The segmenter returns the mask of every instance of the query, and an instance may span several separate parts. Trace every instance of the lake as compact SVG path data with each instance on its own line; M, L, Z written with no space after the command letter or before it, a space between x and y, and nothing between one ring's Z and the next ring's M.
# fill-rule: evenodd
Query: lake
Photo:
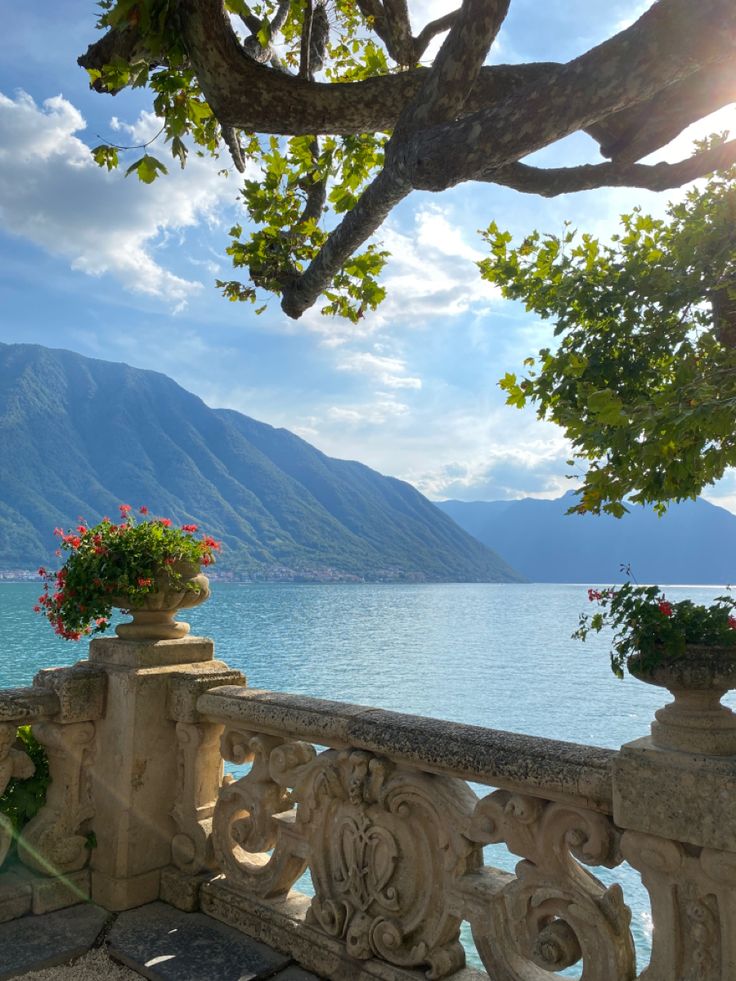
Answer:
M666 702L667 694L633 679L617 680L609 669L606 640L602 634L583 644L570 639L580 612L588 608L587 586L550 584L214 584L212 599L187 614L193 632L215 638L216 657L245 672L250 686L354 702L496 728L613 748L648 733L654 710ZM31 610L40 587L32 583L0 583L0 688L27 684L41 667L71 664L85 655L85 646L56 639L48 623ZM648 958L651 924L646 895L634 871L625 866L610 872L595 870L605 882L620 881L633 912L632 924L641 968ZM710 602L724 587L675 587L665 589L669 598ZM513 869L514 859L494 848L492 862Z

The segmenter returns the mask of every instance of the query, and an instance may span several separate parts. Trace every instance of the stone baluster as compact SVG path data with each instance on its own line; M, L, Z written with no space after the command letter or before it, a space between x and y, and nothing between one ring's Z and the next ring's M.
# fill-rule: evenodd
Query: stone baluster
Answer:
M15 746L17 729L17 723L0 723L0 796L4 793L11 779L15 778L26 779L33 775L35 768L33 763L27 754ZM0 813L0 868L4 863L13 838L13 828L9 819Z
M240 672L226 669L197 674L193 672L174 674L169 679L168 715L174 721L177 744L177 771L176 796L171 812L177 831L171 842L171 860L173 867L162 872L161 897L181 910L192 911L199 907L199 887L218 867L213 848L213 814L223 779L223 763L220 751L220 739L224 725L202 717L195 707L199 696L213 687L246 683Z
M0 690L0 795L4 793L11 779L28 779L36 771L33 762L17 741L16 737L18 727L55 714L59 708L58 699L53 691L36 688L18 688ZM0 814L0 867L2 867L11 845L13 836L13 829L9 820Z
M461 885L466 913L480 955L491 977L500 981L540 981L581 961L586 981L633 981L636 973L634 948L630 928L631 915L618 884L606 888L585 866L615 867L623 861L619 847L620 835L609 816L578 806L497 790L478 802L468 835L481 844L503 844L521 859L514 875L490 867Z
M90 795L89 776L95 722L103 713L105 690L105 678L103 673L83 663L70 668L45 669L34 677L34 688L55 694L58 708L53 716L33 723L32 732L47 753L51 781L47 790L46 802L39 812L24 828L18 846L19 858L28 868L47 876L69 875L82 869L88 863L91 841L88 825L93 813Z

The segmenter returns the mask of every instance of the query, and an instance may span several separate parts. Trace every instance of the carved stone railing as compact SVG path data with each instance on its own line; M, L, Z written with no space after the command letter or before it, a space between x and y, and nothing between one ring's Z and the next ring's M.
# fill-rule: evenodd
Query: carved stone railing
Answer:
M94 640L88 662L38 673L33 688L0 693L0 782L29 773L29 760L14 744L16 725L28 721L46 749L52 777L46 804L20 835L17 867L0 873L0 919L57 908L88 897L113 912L161 898L183 909L200 909L293 956L301 965L333 981L412 981L444 978L543 981L574 965L588 981L734 981L736 977L736 758L669 751L644 738L612 751L305 697L248 689L240 673L215 660L212 641L191 636L177 641ZM604 885L591 868L615 869L625 860L638 871L650 896L654 930L650 965L638 976L628 908L620 884ZM486 864L484 846L502 845L519 860L513 873ZM487 973L466 966L462 939L469 931ZM315 895L303 895L293 887L308 869Z
M466 964L459 930L463 919L469 923L480 956L492 979L542 979L583 959L586 981L627 981L635 976L634 948L629 928L630 915L619 886L604 887L584 866L620 864L621 833L611 820L613 752L315 699L230 687L208 691L196 704L202 716L223 726L222 753L233 764L253 763L246 775L222 785L213 816L214 853L224 876L201 887L203 910L291 953L306 966L330 978L409 978L419 969L432 979L454 975ZM483 865L483 845L501 842L522 860L515 875ZM305 869L309 867L315 896L285 899ZM499 788L479 798L467 784L467 780Z

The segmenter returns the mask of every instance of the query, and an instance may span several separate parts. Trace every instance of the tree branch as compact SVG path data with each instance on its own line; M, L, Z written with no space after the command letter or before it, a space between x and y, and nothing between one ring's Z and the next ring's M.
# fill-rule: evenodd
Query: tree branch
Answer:
M418 62L421 58L429 44L434 37L451 29L455 22L459 13L459 9L444 15L429 23L421 30L419 34L414 40L414 45L413 56L414 62Z
M301 185L306 193L306 203L298 220L297 225L309 220L319 221L325 206L327 191L327 177L317 178L313 176L316 169L320 153L319 139L315 137L310 145L310 151L313 163L313 169L311 173L306 175L305 181Z
M322 249L302 275L296 278L284 288L281 307L288 316L297 319L314 304L326 285L330 283L345 262L383 223L391 211L411 190L409 185L401 182L390 172L384 169L364 191L354 208L346 214L341 222L330 234Z
M696 154L674 164L664 162L652 165L634 164L624 165L614 162L566 168L540 168L518 163L491 171L485 176L485 180L513 188L518 191L549 197L607 186L625 186L660 191L680 186L719 170L727 168L736 163L736 139Z
M414 43L408 7L406 0L383 0L384 14L388 33L391 38L393 47L396 53L389 52L397 63L404 66L413 66Z
M705 66L684 80L668 86L644 104L611 115L589 127L586 131L600 143L603 155L623 164L632 163L668 143L693 122L736 100L736 71L731 58Z
M349 83L313 82L273 70L247 57L224 11L222 0L179 0L184 35L193 68L207 100L220 122L248 132L274 133L281 135L307 135L325 133L346 135L367 132L390 132L406 104L414 98L431 69L421 68ZM491 104L534 80L551 87L561 66L547 62L524 65L501 65L483 68L462 111L471 113ZM77 61L84 68L101 69L119 56L127 61L132 51L143 60L151 61L151 55L139 54L141 43L137 30L127 29L123 31L110 30L97 41Z
M427 24L416 37L412 37L412 32L408 9L405 0L357 0L358 7L366 18L371 20L373 29L384 44L390 57L402 66L414 66L420 60L431 40L439 34L448 31L453 25L460 11L453 11Z
M508 11L510 0L463 0L462 6L430 69L413 101L402 114L397 125L397 131L405 128L412 129L456 119L475 84L486 56Z
M329 235L323 247L304 273L285 287L282 300L282 309L290 317L297 318L314 303L349 257L378 229L392 209L411 191L411 185L397 171L393 163L397 153L392 147L401 147L415 125L423 118L440 119L452 117L463 103L476 78L488 49L499 28L508 7L508 0L464 0L461 12L443 45L422 88L404 111L386 148L384 167L363 193L355 206Z
M704 65L732 57L736 48L736 4L731 0L659 0L634 25L559 69L552 89L538 83L524 87L499 104L452 123L432 127L419 134L401 164L407 180L416 188L439 191L465 180L477 179L494 167L503 166L591 124L602 117L652 98L661 89L690 75Z
M400 65L407 66L415 64L413 57L413 42L408 10L405 0L357 0L358 7L365 18L371 21L371 25L376 34L383 42L390 57Z
M314 73L311 69L310 64L311 33L314 9L313 0L304 0L304 10L301 33L300 44L299 77L304 79L313 80Z

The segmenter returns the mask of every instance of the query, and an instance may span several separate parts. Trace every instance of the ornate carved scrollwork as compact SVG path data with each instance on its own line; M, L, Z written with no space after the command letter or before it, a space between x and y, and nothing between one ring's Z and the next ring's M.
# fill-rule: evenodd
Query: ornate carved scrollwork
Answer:
M224 759L240 765L251 762L251 770L238 780L226 777L219 794L213 817L213 841L215 856L220 867L233 885L262 898L284 896L306 868L306 850L298 834L294 833L295 814L288 788L288 772L299 770L314 758L316 752L309 744L227 728L221 738L221 751ZM274 778L271 763L273 759L280 770L281 782Z
M670 981L673 977L683 981L708 981L733 977L736 966L736 937L731 926L736 920L736 854L713 849L691 846L640 832L625 831L621 844L623 855L642 875L642 880L650 895L654 928L650 966L642 973L642 981Z
M35 768L31 759L20 747L15 745L16 741L17 724L0 724L0 796L4 793L9 783L12 778L26 779L33 775ZM0 866L2 866L12 842L13 832L11 823L4 815L0 813Z
M629 927L631 915L618 884L607 888L579 863L612 867L620 864L619 834L609 817L580 808L498 790L479 802L471 825L470 836L481 844L503 843L523 860L516 866L516 877L489 869L486 887L477 891L468 914L478 951L491 977L500 981L539 981L583 959L583 981L632 981L636 973L634 947Z
M193 723L177 722L176 731L178 746L177 800L171 813L179 831L172 840L172 862L182 871L192 874L216 867L212 842L212 820L217 792L222 773L218 744L222 726L205 722Z
M89 855L86 837L79 832L82 824L91 817L92 813L87 774L88 756L94 734L94 724L90 722L63 724L41 721L33 725L34 734L47 752L51 779L44 808L24 827L18 846L19 856L25 865L49 876L80 870L87 862Z
M377 956L392 964L412 968L428 965L427 978L440 978L457 971L464 963L464 952L459 940L460 915L450 905L451 888L462 876L480 866L481 850L460 833L475 805L476 795L460 780L417 772L366 752L330 750L320 755L304 772L293 793L298 803L297 821L308 837L311 874L316 892L307 919L345 942L349 954L361 960Z

